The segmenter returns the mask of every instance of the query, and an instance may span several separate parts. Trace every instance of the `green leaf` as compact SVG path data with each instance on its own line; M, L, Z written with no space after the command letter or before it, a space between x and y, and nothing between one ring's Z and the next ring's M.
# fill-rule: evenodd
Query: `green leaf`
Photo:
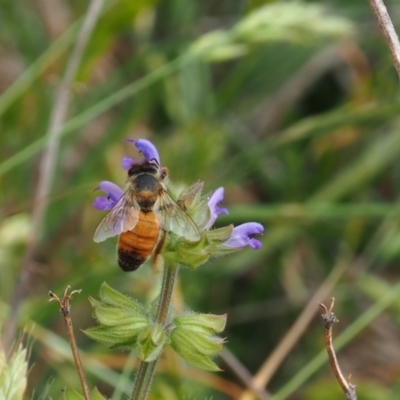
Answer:
M174 323L176 326L184 328L191 331L210 335L221 332L224 330L226 323L227 315L203 314L199 314L191 312L182 314L174 318Z
M104 303L98 301L93 299L90 299L92 306L94 306L94 316L100 324L108 326L115 326L133 324L148 324L148 320L146 316L134 310L126 308L119 308L104 306Z
M90 395L91 400L107 400L107 397L103 396L98 390L96 386L91 392Z
M230 224L230 225L216 229L211 230L206 233L208 239L211 243L215 242L219 243L227 241L231 236L234 228L234 224Z
M145 324L130 324L110 327L108 326L100 326L89 328L83 331L87 336L94 340L110 344L110 345L127 342L131 339L135 338L141 330L146 329L147 323Z
M138 336L137 341L137 349L139 358L143 361L148 362L153 361L158 358L167 340L167 336L164 328L159 325L155 324L142 331Z
M120 343L116 343L109 346L110 349L129 350L129 351L133 350L137 350L137 336L131 338L127 341Z
M64 400L85 400L84 396L71 387L67 387L64 392Z
M103 282L100 288L100 292L99 294L100 298L104 303L115 306L119 308L126 308L131 310L135 310L139 313L144 314L145 312L145 307L141 304L128 296L121 293L117 291L110 287L107 283Z

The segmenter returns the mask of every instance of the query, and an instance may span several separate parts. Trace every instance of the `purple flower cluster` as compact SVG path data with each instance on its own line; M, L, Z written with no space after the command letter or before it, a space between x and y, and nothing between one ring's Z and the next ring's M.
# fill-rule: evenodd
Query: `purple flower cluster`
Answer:
M253 222L248 222L240 225L234 228L231 236L223 245L227 247L238 248L242 248L248 246L255 250L261 248L261 242L251 236L255 234L262 234L264 230L263 226L261 224ZM228 209L219 207L219 204L224 200L224 188L220 187L213 193L208 202L208 204L210 211L210 218L206 225L206 229L210 229L219 215L224 214L228 214Z
M261 224L253 222L248 222L240 225L234 228L229 239L222 244L225 247L240 249L246 246L248 246L255 250L261 248L261 242L253 237L253 235L262 234L264 229ZM123 190L115 184L109 181L101 181L97 188L103 191L107 195L94 198L93 206L98 210L103 211L107 211L113 208L118 201L123 195ZM228 210L219 206L224 197L224 188L220 187L209 197L208 204L210 215L209 219L204 227L205 230L210 230L219 215L224 214L228 214ZM133 142L142 154L144 159L160 165L160 159L157 150L153 144L147 140L143 139L136 140L128 139L129 142ZM123 169L128 170L131 166L135 164L134 160L128 157L123 157L122 164Z

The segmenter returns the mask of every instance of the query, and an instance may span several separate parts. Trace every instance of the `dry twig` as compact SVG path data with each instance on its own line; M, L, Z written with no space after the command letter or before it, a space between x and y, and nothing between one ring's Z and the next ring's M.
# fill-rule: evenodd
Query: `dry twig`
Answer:
M320 287L309 300L306 306L295 322L259 369L257 373L253 376L252 383L252 388L261 389L267 385L273 375L307 328L315 313L316 304L321 297L326 297L335 285L341 276L349 267L349 262L346 260L341 260L333 269L331 273ZM254 395L249 391L244 391L239 400L254 400Z
M78 373L80 380L85 400L90 400L90 396L85 375L84 374L82 364L80 358L79 353L74 334L72 322L70 315L70 302L72 299L73 294L82 292L79 290L74 290L69 293L70 286L66 287L63 297L61 299L54 293L50 291L49 294L50 298L49 301L57 301L60 307L60 310L63 315L69 341Z
M357 400L357 396L355 390L356 386L350 382L350 377L346 380L340 368L333 345L332 336L332 328L334 323L338 321L334 313L332 312L334 304L335 299L332 297L331 302L329 309L323 304L321 302L320 305L324 310L324 314L321 315L325 323L325 343L331 366L334 373L348 400Z
M370 5L377 19L380 29L383 34L390 51L395 69L396 69L399 80L400 80L400 46L399 39L386 8L382 0L369 0Z

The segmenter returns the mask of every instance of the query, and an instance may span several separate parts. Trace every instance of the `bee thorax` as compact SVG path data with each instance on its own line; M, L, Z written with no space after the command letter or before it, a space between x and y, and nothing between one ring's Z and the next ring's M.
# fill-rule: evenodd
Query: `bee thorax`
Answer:
M158 179L154 176L149 174L141 174L136 177L133 183L136 192L139 193L148 192L157 194L159 187L159 183Z

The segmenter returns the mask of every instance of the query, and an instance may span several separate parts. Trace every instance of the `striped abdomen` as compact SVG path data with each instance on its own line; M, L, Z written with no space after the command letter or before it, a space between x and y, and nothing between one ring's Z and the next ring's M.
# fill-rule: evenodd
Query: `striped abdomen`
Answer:
M125 271L133 271L140 267L149 257L152 253L157 243L160 231L160 227L156 219L155 213L151 211L147 212L140 211L139 215L139 219L135 227L130 231L122 233L119 237L118 246L118 265Z

